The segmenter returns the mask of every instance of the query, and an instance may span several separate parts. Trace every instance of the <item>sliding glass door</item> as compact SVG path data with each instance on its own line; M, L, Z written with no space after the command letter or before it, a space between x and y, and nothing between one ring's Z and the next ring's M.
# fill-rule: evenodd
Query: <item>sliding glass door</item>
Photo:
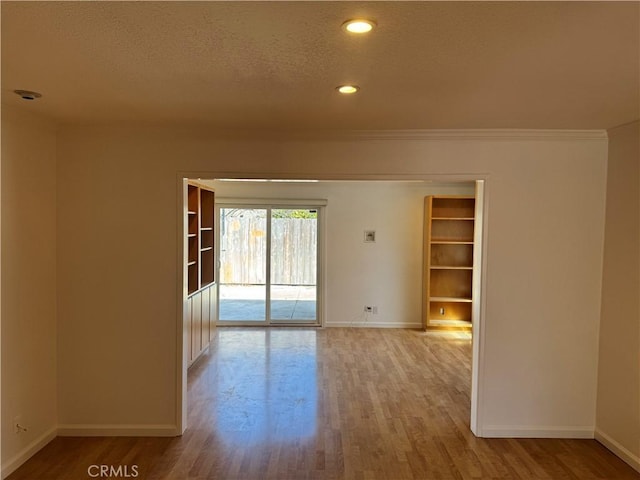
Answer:
M317 318L317 209L271 209L270 292L270 318L272 322L315 322Z
M266 315L267 295L267 209L245 208L219 208L220 224L219 229L220 235L219 306L218 321L265 323L267 319Z
M221 205L218 210L219 216L220 247L218 320L220 324L256 325L273 324L318 324L318 247L319 217L317 208L290 207L280 208L271 205L256 207Z

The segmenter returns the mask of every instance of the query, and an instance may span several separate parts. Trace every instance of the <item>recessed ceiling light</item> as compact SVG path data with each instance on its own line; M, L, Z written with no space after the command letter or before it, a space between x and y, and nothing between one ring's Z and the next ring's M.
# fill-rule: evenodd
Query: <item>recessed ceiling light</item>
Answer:
M347 95L357 93L355 92L359 91L360 87L356 85L343 85L336 87L336 89L339 93Z
M347 21L342 24L342 28L351 33L360 34L367 33L371 31L376 25L376 23L370 20L364 19L353 19Z
M23 90L14 90L14 94L15 93L25 100L34 100L43 96L40 93L31 91Z

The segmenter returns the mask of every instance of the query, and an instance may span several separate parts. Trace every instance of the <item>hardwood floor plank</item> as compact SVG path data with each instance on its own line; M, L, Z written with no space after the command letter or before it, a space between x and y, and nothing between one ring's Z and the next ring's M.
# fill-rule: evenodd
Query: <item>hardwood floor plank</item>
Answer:
M8 480L88 480L87 468L93 464L138 465L139 479L150 480L289 480L416 480L446 479L555 480L615 480L640 479L640 475L594 440L532 439L478 439L469 430L471 341L468 334L377 329L308 329L218 328L211 351L189 370L189 426L184 436L176 438L57 438L19 469Z

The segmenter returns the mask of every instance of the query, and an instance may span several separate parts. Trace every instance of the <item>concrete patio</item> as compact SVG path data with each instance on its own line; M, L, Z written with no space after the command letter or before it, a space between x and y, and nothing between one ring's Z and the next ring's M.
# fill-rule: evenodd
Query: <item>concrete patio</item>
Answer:
M266 289L264 285L238 285L220 284L219 320L239 322L246 321L265 321L265 305ZM316 286L282 285L271 285L271 313L270 317L272 321L302 321L306 322L316 320L317 316L316 309Z

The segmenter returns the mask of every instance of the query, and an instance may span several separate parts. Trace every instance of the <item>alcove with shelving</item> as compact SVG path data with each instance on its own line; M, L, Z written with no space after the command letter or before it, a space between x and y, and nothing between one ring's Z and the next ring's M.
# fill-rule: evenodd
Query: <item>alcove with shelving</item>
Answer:
M188 184L187 203L187 268L188 272L187 277L188 293L189 295L213 283L215 279L214 258L215 254L214 241L214 213L215 193L195 184Z
M186 283L187 288L185 326L189 340L186 344L187 358L190 365L194 363L210 344L215 321L216 296L215 291L215 192L198 183L190 181L187 184L185 243L186 241Z
M187 259L187 266L188 272L187 276L188 292L190 294L199 289L199 233L199 190L197 186L193 185L188 185L188 204L187 243L187 248L188 252Z
M200 191L201 215L200 228L200 256L201 286L205 286L214 282L214 201L215 195L213 191L205 190L201 188Z
M426 329L471 329L472 323L474 234L475 222L475 198L468 196L426 196L425 201L423 290L423 324Z

